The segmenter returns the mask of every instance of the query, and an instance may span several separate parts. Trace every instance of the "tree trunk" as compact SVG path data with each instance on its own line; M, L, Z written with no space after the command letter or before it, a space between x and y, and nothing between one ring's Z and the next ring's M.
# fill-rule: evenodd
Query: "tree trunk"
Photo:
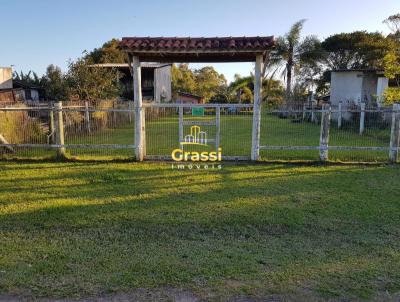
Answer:
M287 81L286 86L286 90L285 99L287 105L290 99L291 93L292 71L293 67L293 66L292 62L288 61L286 69L287 69L286 80Z

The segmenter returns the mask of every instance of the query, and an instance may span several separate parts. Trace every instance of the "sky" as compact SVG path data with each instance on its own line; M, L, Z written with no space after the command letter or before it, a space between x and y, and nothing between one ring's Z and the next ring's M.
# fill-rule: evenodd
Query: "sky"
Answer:
M307 19L302 35L315 35L322 39L336 33L360 30L388 32L387 26L381 22L390 15L400 12L400 0L300 0L273 1L267 0L166 0L131 1L75 0L64 1L44 0L39 1L0 0L2 23L0 30L0 66L13 66L14 70L26 72L32 70L42 75L49 64L55 64L65 70L69 59L77 59L85 49L89 51L111 39L129 36L254 36L272 35L277 36L285 34L293 23L301 19ZM235 63L233 64L211 64L231 82L235 73L247 76L253 69L252 63ZM205 64L190 64L194 68L199 68Z

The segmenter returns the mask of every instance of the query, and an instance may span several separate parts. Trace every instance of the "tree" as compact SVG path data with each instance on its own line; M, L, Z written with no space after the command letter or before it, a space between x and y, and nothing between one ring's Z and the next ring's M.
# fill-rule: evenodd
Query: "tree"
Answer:
M385 23L392 32L393 35L399 39L400 37L400 13L394 15L392 15L383 21L383 23Z
M268 64L270 68L275 68L275 70L282 70L282 74L286 81L286 101L288 101L290 96L292 86L293 74L294 71L299 72L303 67L316 65L322 56L322 52L320 46L320 41L314 36L308 36L303 39L300 38L301 31L306 20L303 19L295 23L284 37L277 37L275 50L271 52L271 55Z
M77 97L81 100L88 100L92 101L106 99L114 98L118 96L120 91L119 82L120 75L118 71L114 69L92 67L93 61L89 58L82 58L69 62L67 77L68 84L70 88L70 92L72 96Z
M191 93L195 93L196 85L195 77L193 71L190 69L188 64L183 64L175 65L176 64L172 65L171 75L172 79L172 81L171 79L172 90L175 95L178 91L181 91Z
M41 79L35 72L30 70L28 73L24 73L23 71L20 71L20 73L18 73L14 71L13 74L13 79L29 85L32 85L41 87L42 85Z
M89 59L93 61L94 64L109 63L128 63L128 58L127 54L118 48L119 42L121 42L117 39L113 39L103 44L103 46L99 48L96 48L85 56L85 59Z
M231 99L238 103L240 97L240 102L245 103L253 103L254 87L254 76L252 73L250 76L242 77L239 75L235 75L234 81L229 85L228 89L231 95ZM283 102L284 89L280 81L269 78L264 78L262 82L262 100L270 107L275 107Z
M400 56L394 51L390 51L384 58L385 76L390 79L394 80L396 85L395 87L388 87L385 91L384 95L386 104L392 104L400 101Z
M43 87L45 90L46 99L54 101L63 101L68 99L68 88L66 80L64 75L59 67L51 64L46 68L46 74L42 78Z
M192 70L190 69L188 64L181 64L177 65L172 65L172 88L174 95L180 91L201 95L205 100L207 102L211 100L215 95L219 94L223 94L227 87L226 80L223 74L219 74L212 66L207 66L200 69Z
M210 100L213 96L219 92L224 89L226 90L227 84L226 80L223 74L219 74L212 66L207 66L200 69L195 70L194 73L196 84L195 93L204 97L206 101Z
M381 33L369 33L365 31L355 31L357 32L336 34L329 37L322 42L322 48L326 51L325 61L326 67L333 70L342 69L366 69L370 68L377 69L382 67L381 65L383 57L390 49L386 39Z

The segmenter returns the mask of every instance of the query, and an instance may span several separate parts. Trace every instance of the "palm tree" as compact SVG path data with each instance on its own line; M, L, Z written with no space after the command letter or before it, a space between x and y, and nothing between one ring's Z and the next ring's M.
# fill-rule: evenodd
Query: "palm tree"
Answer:
M293 72L299 72L302 67L314 67L322 57L323 52L321 51L320 42L315 36L308 36L303 39L302 40L300 34L306 20L303 19L293 24L289 32L283 36L277 38L275 51L272 51L268 62L268 67L273 69L273 74L278 71L281 71L281 76L286 80L286 94L285 98L286 102L289 100L292 88Z

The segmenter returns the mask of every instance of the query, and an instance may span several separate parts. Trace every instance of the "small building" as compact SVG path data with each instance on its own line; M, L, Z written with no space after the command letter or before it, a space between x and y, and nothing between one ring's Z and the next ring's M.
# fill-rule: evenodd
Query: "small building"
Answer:
M13 80L11 67L0 67L0 102L5 103L23 102L26 101L31 102L31 101L35 102L39 101L40 87L33 85L17 80Z
M12 68L10 67L0 67L0 90L8 89L12 89L13 88L12 75Z
M29 102L39 102L40 98L40 87L33 85L17 80L13 80L13 90L14 90L16 95L17 95L23 100Z
M171 85L171 64L149 63L141 63L141 76L142 98L147 101L154 101L158 103L170 102L172 98ZM91 67L108 68L116 68L122 76L120 80L122 87L122 92L121 97L131 100L134 98L133 85L133 79L129 65L125 63L106 63L102 64L95 64Z
M360 69L354 70L337 70L331 71L330 98L330 102L333 107L337 107L340 101L342 103L343 109L351 105L358 105L362 102L366 103L367 106L376 103L379 107L383 102L383 93L389 84L389 80L384 76L384 72L380 70L368 69Z
M184 92L179 91L177 94L176 101L176 103L181 104L203 104L204 102L204 98L201 96L195 95L190 93Z

